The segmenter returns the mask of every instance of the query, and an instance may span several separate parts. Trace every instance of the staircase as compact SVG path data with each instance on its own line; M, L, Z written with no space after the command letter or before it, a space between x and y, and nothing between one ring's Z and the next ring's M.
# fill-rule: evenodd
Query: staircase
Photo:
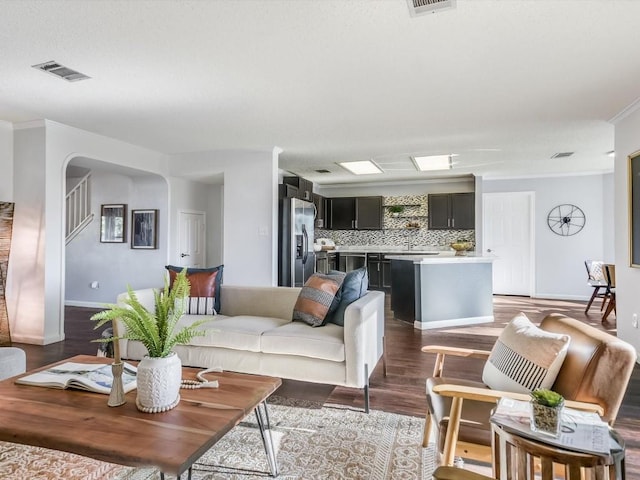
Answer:
M90 202L91 198L90 191L90 173L83 177L80 181L66 196L66 220L65 243L66 245L85 228L93 219L94 215L90 210Z

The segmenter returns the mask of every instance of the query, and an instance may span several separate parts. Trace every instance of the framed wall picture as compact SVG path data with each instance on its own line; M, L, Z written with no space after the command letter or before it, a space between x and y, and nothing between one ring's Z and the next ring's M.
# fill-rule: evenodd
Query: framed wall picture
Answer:
M640 150L628 156L629 198L629 227L630 237L629 241L630 251L630 266L640 268Z
M157 224L158 210L154 209L149 209L147 210L132 210L131 246L134 249L157 249Z
M100 242L105 243L124 243L126 240L126 216L127 204L102 204L101 209Z

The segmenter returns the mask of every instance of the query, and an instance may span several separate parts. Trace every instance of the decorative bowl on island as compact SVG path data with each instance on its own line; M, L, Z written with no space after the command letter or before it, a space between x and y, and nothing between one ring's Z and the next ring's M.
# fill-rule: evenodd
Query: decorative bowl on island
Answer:
M473 245L471 242L465 241L456 241L458 242L451 243L450 246L452 248L456 251L455 255L460 256L466 255L466 251L472 249Z

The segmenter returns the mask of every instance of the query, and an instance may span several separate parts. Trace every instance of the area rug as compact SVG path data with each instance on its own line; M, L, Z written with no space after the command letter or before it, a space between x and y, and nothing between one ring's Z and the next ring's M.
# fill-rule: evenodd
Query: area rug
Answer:
M399 415L374 410L368 414L340 406L325 406L321 408L315 403L273 397L269 405L269 412L280 474L278 478L285 480L299 479L428 480L434 468L434 445L424 450L421 445L424 419ZM0 478L51 480L61 478L72 480L158 480L160 475L152 469L131 469L58 452L38 457L38 449L10 444L0 444ZM265 452L255 418L252 414L236 427L194 464L192 479L197 480L212 480L217 479L242 480L263 479L270 476ZM59 472L56 476L32 475L36 461L44 472ZM11 449L11 455L4 455L8 445ZM166 474L167 480L176 478Z

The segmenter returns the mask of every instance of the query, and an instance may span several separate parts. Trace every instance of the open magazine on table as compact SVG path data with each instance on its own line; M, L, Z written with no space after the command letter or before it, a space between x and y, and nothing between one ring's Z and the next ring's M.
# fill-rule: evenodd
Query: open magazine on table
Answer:
M601 419L596 413L576 410L564 406L561 418L561 432L557 437L533 431L530 427L531 402L502 398L499 402L491 418L491 422L528 438L565 449L600 455L606 455L623 449L611 436L608 424Z
M14 383L27 385L61 389L74 388L98 393L109 394L111 390L113 379L111 364L91 364L67 362L48 369L19 378ZM122 376L122 381L125 394L136 388L136 367L124 362L124 368Z

